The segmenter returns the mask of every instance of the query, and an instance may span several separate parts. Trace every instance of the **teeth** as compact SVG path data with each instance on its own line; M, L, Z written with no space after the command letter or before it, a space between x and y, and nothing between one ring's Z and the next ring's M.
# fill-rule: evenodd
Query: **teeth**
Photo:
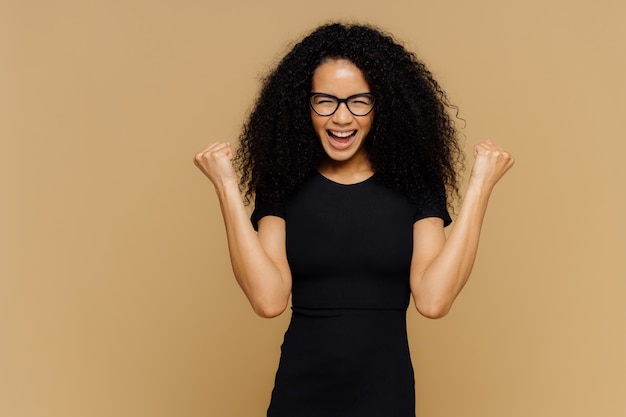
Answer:
M334 136L343 138L348 137L354 134L355 131L354 130L352 131L343 132L335 131L330 131L330 133Z

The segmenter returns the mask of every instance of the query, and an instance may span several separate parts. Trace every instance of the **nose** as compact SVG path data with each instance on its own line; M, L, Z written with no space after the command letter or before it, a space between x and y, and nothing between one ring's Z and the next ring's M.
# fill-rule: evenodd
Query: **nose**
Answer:
M344 102L345 103L340 103L339 106L336 111L333 115L333 121L334 121L339 124L346 124L352 121L352 115L348 109L346 103Z

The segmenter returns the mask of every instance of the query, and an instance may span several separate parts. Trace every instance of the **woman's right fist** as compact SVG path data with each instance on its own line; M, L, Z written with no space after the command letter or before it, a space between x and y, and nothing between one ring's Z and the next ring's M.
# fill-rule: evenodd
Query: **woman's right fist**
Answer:
M238 184L238 179L237 175L232 163L233 157L233 151L229 142L217 142L209 144L202 150L195 155L194 160L194 164L211 180L215 187L220 187L226 185Z

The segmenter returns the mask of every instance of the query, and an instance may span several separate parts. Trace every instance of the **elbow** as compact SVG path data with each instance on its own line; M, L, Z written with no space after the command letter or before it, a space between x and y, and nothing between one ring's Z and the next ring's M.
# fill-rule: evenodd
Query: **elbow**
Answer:
M278 316L284 312L287 306L287 303L266 303L258 302L253 304L253 309L255 313L259 316L263 318L273 318Z
M416 307L419 313L423 316L430 319L440 319L446 316L449 312L451 308L451 303L442 302L418 303L416 300Z

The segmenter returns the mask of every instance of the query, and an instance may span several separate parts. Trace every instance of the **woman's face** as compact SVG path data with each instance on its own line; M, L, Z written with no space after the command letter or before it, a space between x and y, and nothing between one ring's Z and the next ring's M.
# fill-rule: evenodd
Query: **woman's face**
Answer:
M371 128L373 119L373 111L363 116L356 116L350 112L345 103L341 103L335 112L329 116L321 116L311 109L311 115L313 127L328 157L337 162L355 161L362 159L367 160L363 143ZM315 70L312 81L312 92L327 94L341 99L363 93L370 93L370 88L361 71L350 61L343 59L326 60Z

